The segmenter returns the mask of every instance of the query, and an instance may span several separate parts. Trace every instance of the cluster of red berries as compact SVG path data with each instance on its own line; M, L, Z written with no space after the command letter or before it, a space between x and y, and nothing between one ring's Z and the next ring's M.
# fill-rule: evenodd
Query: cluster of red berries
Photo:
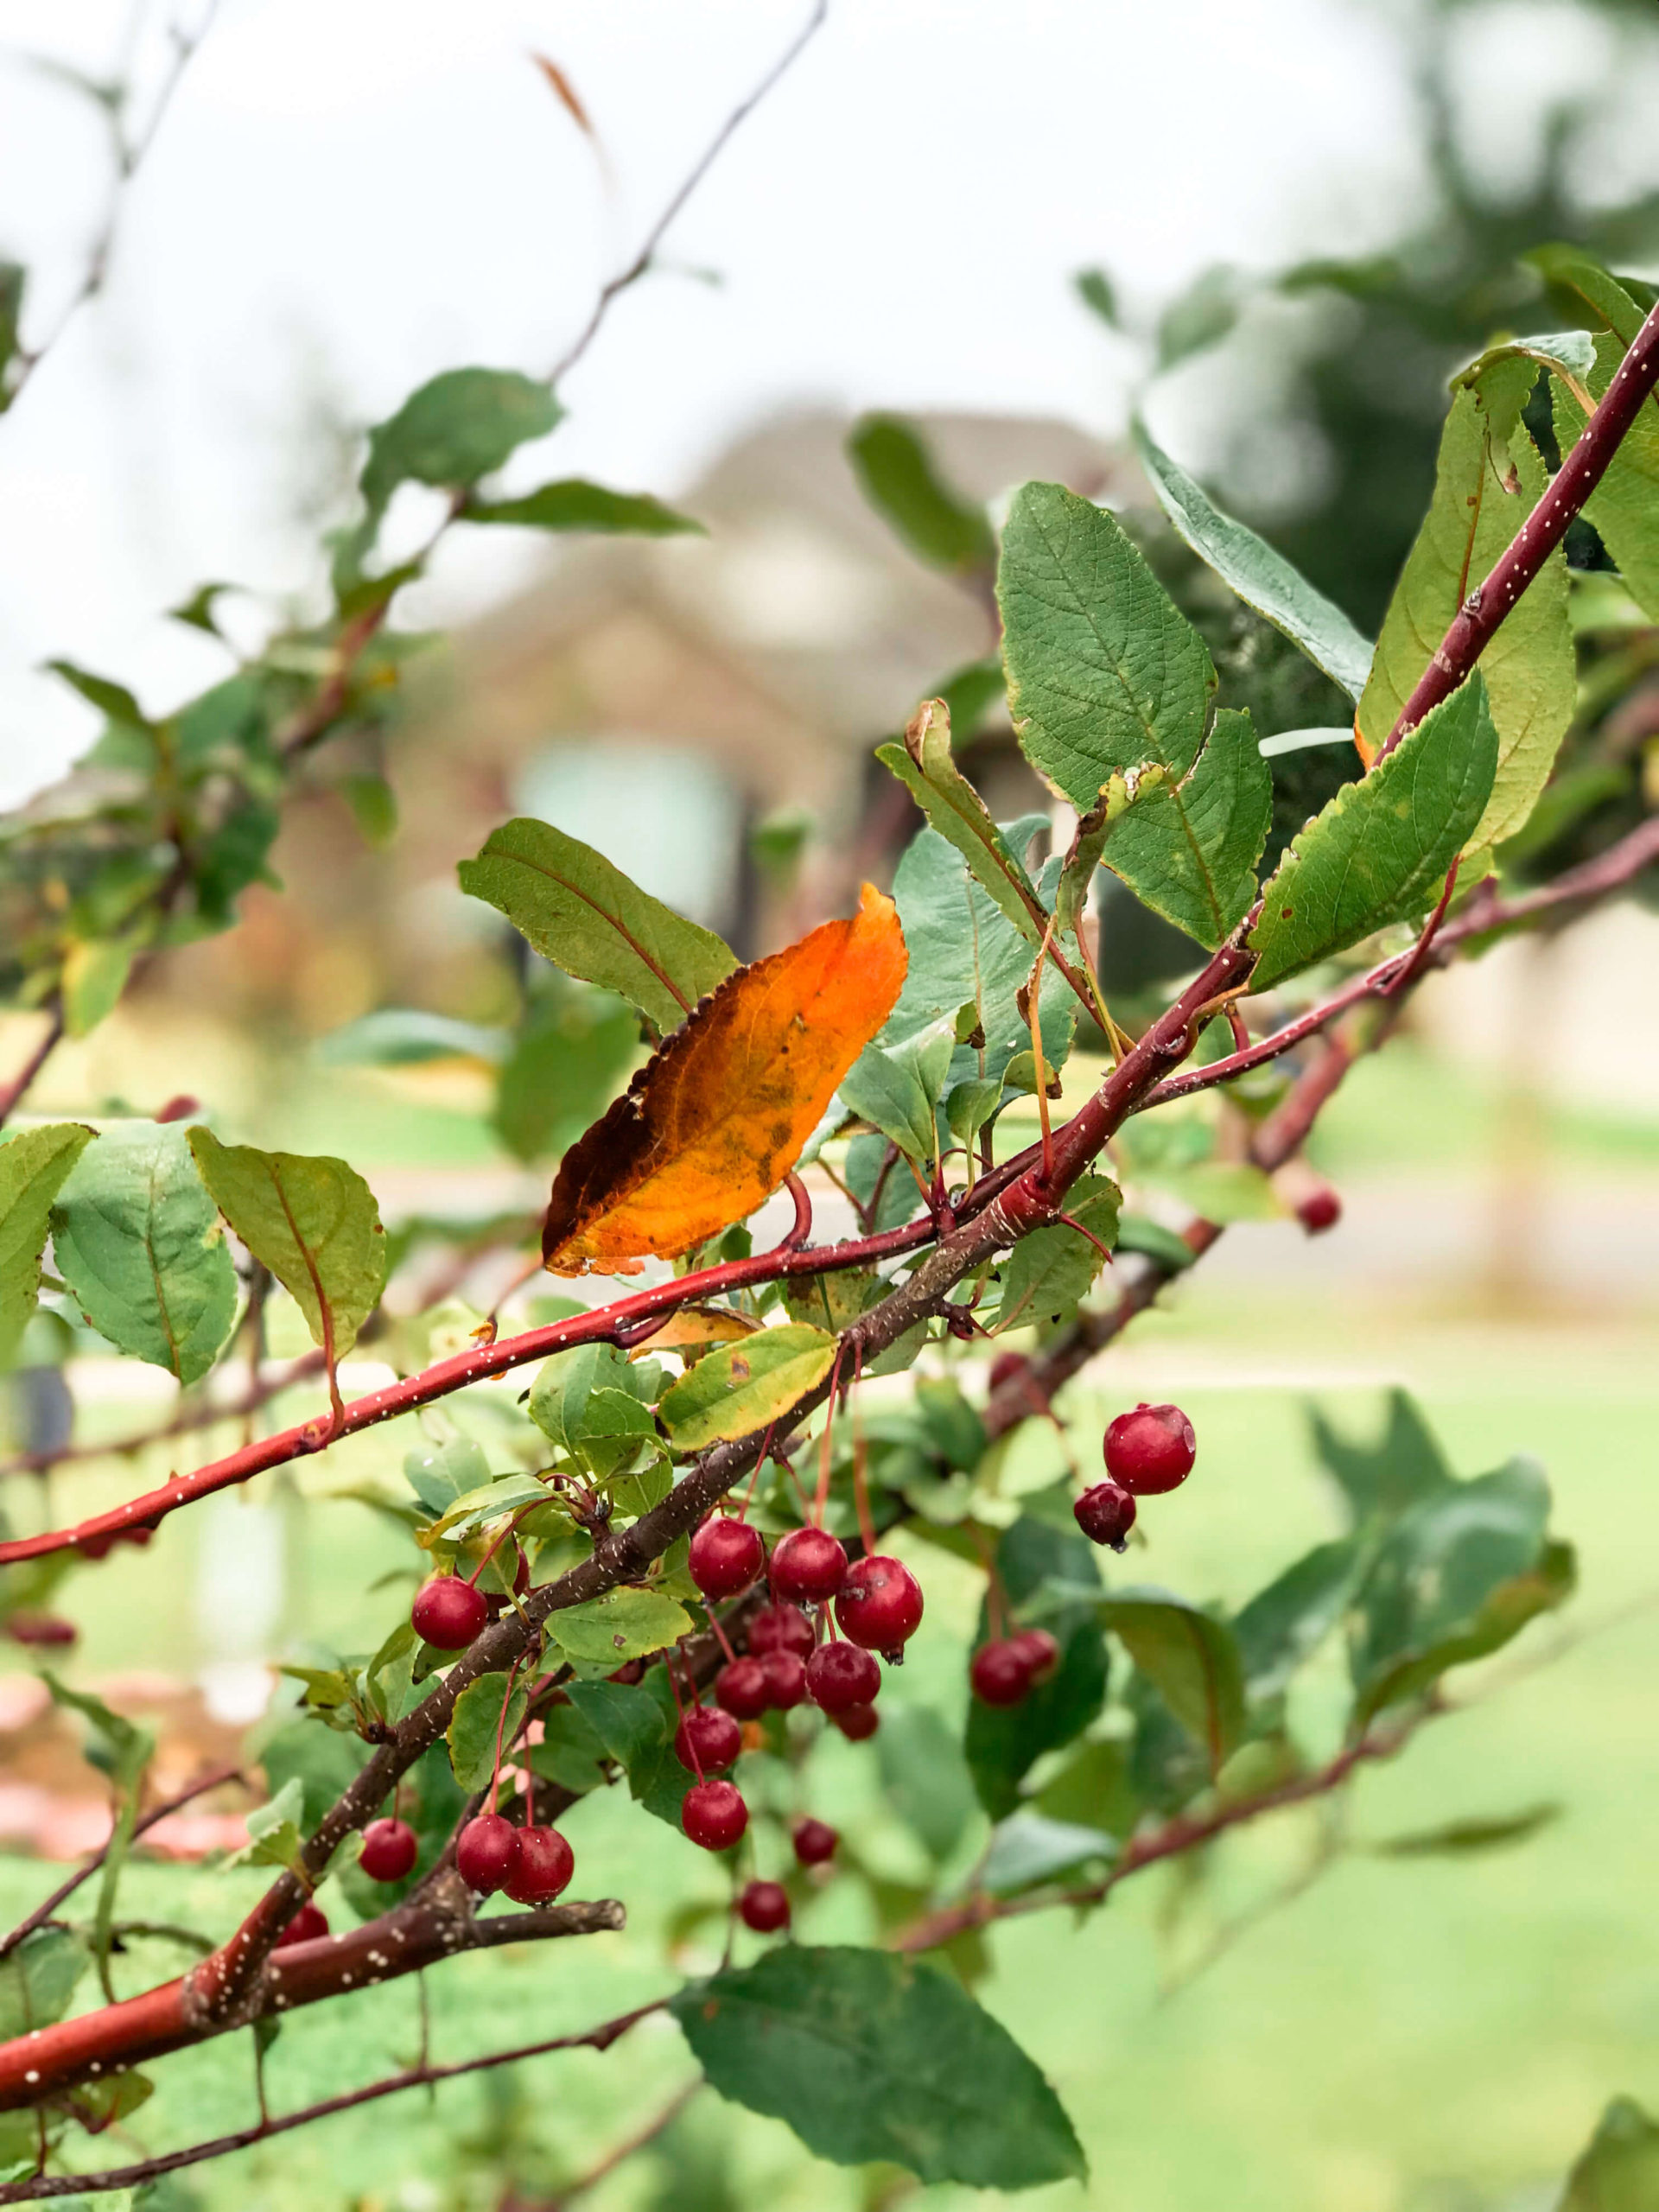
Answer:
M1087 1490L1073 1507L1078 1526L1091 1541L1122 1552L1136 1516L1136 1498L1173 1491L1186 1478L1195 1461L1196 1440L1192 1423L1183 1411L1171 1404L1154 1406L1143 1403L1110 1422L1103 1438L1103 1455L1109 1479Z
M1059 1660L1059 1645L1047 1630L1034 1629L1020 1632L1011 1637L989 1640L975 1652L970 1666L970 1681L975 1694L986 1705L1001 1707L1020 1704L1034 1688L1051 1677Z

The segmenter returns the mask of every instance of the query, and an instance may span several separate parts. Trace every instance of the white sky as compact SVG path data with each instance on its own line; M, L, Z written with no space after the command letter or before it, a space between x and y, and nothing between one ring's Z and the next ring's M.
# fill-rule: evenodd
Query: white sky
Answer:
M0 804L56 775L94 728L89 711L36 670L60 654L130 681L157 709L221 673L220 655L160 613L208 577L292 592L315 579L315 560L292 514L308 397L322 391L348 419L373 421L441 367L549 365L710 131L801 22L803 0L226 0L126 204L111 280L0 424ZM1072 298L1071 272L1102 261L1148 307L1214 259L1267 266L1304 253L1359 251L1396 233L1414 185L1401 57L1381 7L1337 0L832 0L830 25L730 148L669 241L673 258L722 272L720 287L663 276L626 298L563 392L572 416L521 474L583 474L671 497L744 423L789 402L1052 411L1099 428L1121 421L1130 356ZM30 69L0 67L0 249L32 266L37 321L73 283L105 189L97 123L86 105ZM0 43L107 69L128 16L128 0L0 0ZM453 549L408 619L436 619L510 582L537 547L506 531ZM1584 17L1510 7L1527 31L1479 63L1482 91L1498 97L1585 48ZM570 75L605 141L611 185L527 56L550 54ZM151 65L168 0L151 0Z

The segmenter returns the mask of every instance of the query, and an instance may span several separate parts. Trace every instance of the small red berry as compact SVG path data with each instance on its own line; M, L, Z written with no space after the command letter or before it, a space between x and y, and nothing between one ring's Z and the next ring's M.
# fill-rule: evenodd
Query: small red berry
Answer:
M317 1940L328 1936L329 1925L324 1912L312 1902L307 1901L284 1927L274 1948L282 1948L295 1944Z
M1060 1648L1057 1640L1049 1631L1042 1629L1032 1629L1019 1633L1011 1640L1015 1649L1023 1651L1031 1671L1033 1686L1045 1681L1052 1674L1059 1661Z
M828 1823L810 1816L797 1821L792 1833L792 1844L797 1859L803 1866L813 1866L826 1863L833 1858L839 1841L838 1831Z
M872 1702L850 1707L830 1713L831 1719L843 1735L852 1741L864 1741L875 1734L880 1726L880 1714Z
M762 1661L746 1656L724 1665L715 1677L714 1690L717 1703L741 1721L756 1719L767 1709L771 1700L771 1692Z
M418 1840L413 1829L400 1819L386 1817L371 1822L364 1828L359 1863L365 1873L376 1882L391 1883L401 1880L412 1870L418 1854Z
M73 1548L81 1558L88 1561L99 1561L107 1555L118 1539L113 1532L85 1538L76 1543Z
M844 1548L837 1540L823 1530L808 1527L790 1531L774 1548L771 1562L772 1582L776 1599L799 1603L822 1603L832 1598L841 1587L849 1568Z
M1313 1192L1296 1207L1296 1216L1309 1236L1322 1234L1334 1228L1341 1217L1342 1205L1338 1193L1327 1186Z
M690 1541L688 1564L691 1578L703 1596L717 1599L734 1596L754 1581L765 1565L764 1546L759 1532L743 1522L712 1515L701 1524Z
M1135 1498L1115 1482L1106 1481L1090 1488L1074 1504L1074 1516L1081 1530L1092 1541L1122 1552L1136 1516Z
M988 1376L988 1389L994 1394L1014 1379L1025 1374L1029 1363L1022 1355L1013 1351L1003 1351L993 1361Z
M807 1695L806 1664L796 1652L775 1649L766 1652L760 1661L767 1682L770 1706L776 1710L789 1710L799 1705Z
M429 1643L441 1650L461 1650L471 1644L486 1624L488 1608L484 1595L471 1584L454 1575L445 1575L429 1580L416 1593L411 1611L411 1621L417 1633Z
M812 1624L797 1605L776 1604L760 1609L750 1620L747 1641L750 1652L760 1656L777 1649L792 1652L804 1660L809 1656L816 1642Z
M1020 1704L1027 1697L1033 1685L1032 1669L1026 1654L1014 1641L998 1640L986 1643L975 1652L970 1665L970 1680L974 1694L987 1707L1007 1707Z
M682 1827L689 1839L706 1850L718 1852L729 1848L740 1840L747 1828L748 1815L746 1802L735 1786L726 1780L709 1780L693 1785L686 1793L682 1808Z
M739 1897L737 1910L746 1925L758 1933L772 1934L788 1927L791 1917L790 1900L785 1888L776 1882L753 1880L747 1884Z
M923 1616L924 1599L919 1582L902 1562L889 1556L874 1554L851 1565L835 1602L836 1619L843 1634L857 1645L887 1653L899 1649L915 1631Z
M1173 1491L1186 1478L1194 1463L1197 1445L1192 1423L1179 1408L1173 1405L1153 1406L1143 1403L1114 1420L1106 1430L1103 1451L1109 1476L1125 1489L1137 1495L1155 1495Z
M170 1097L157 1111L154 1118L158 1124L166 1124L191 1118L201 1111L200 1101L192 1095L181 1093Z
M73 1645L78 1639L79 1630L74 1624L63 1618L44 1613L20 1611L11 1615L5 1624L6 1633L16 1642L27 1646L57 1647Z
M872 1701L879 1693L881 1675L876 1660L860 1646L843 1641L820 1645L806 1665L805 1675L808 1694L823 1709L834 1714Z
M627 1685L636 1685L643 1680L645 1670L645 1662L642 1657L626 1662L607 1677L609 1681Z
M731 1713L715 1707L695 1707L683 1717L674 1736L674 1749L680 1764L690 1771L714 1774L733 1764L741 1749L741 1730Z
M555 1827L537 1825L517 1830L518 1847L511 1870L503 1886L508 1897L527 1906L552 1902L568 1885L574 1872L574 1853L566 1838Z
M512 1876L518 1853L520 1831L499 1815L486 1814L470 1820L461 1830L456 1850L456 1865L463 1880L474 1891L486 1894L504 1888Z

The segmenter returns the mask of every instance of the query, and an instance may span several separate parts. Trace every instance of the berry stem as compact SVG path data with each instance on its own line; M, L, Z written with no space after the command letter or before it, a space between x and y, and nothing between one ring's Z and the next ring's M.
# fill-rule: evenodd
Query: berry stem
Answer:
M526 1655L521 1653L513 1662L509 1671L498 1724L491 1789L489 1799L489 1811L496 1812L499 1797L500 1771L503 1756L505 1719L510 1708L517 1676Z

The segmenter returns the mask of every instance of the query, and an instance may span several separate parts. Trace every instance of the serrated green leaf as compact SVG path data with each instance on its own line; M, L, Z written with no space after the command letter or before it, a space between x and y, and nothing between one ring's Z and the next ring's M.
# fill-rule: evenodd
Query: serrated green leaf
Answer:
M237 1279L214 1206L199 1176L183 1126L132 1121L107 1128L65 1181L53 1213L54 1262L90 1324L123 1351L165 1369L188 1386L210 1370L230 1332L236 1308Z
M409 480L440 487L467 487L505 464L519 445L547 435L559 421L563 411L547 385L514 372L472 367L443 372L414 391L392 416L371 432L360 486L372 516L382 514L397 486Z
M95 1132L79 1123L54 1123L15 1133L0 1141L0 1369L9 1364L36 1306L44 1253L54 1199Z
M842 1105L894 1142L906 1157L923 1166L936 1160L941 1148L937 1118L957 1047L955 1019L949 1017L890 1046L879 1039L866 1046L839 1085Z
M251 1809L245 1817L249 1843L233 1855L233 1864L279 1866L291 1872L300 1871L303 1840L301 1825L304 1814L304 1784L299 1774L293 1774L270 1801Z
M521 1507L549 1502L552 1493L533 1476L517 1471L493 1478L458 1497L433 1526L432 1534L458 1541Z
M1138 417L1132 427L1135 448L1166 515L1181 537L1241 599L1287 636L1341 689L1357 702L1366 686L1374 650L1344 612L1308 582L1283 556L1250 529L1214 506L1198 486L1158 446Z
M1062 1224L1034 1230L1020 1240L1000 1268L1001 1289L993 1325L996 1333L1049 1318L1085 1296L1107 1262L1090 1238ZM1067 1211L1110 1251L1116 1239L1121 1192L1108 1178L1090 1175L1080 1178L1067 1198Z
M729 1970L678 1992L669 2005L712 2087L728 2100L786 2121L817 2155L846 2165L880 2159L904 2166L924 2180L1008 2190L1084 2175L1085 2163L1071 2124L1046 2079L1008 2034L954 1979L908 1958L852 1948L816 1948L788 1944L747 1969Z
M1357 1539L1349 1536L1314 1547L1247 1602L1232 1624L1245 1684L1253 1699L1276 1695L1342 1617L1355 1588L1365 1557Z
M224 1146L204 1127L189 1130L188 1143L211 1198L245 1245L294 1298L319 1346L331 1335L334 1357L341 1359L355 1343L359 1328L378 1302L386 1275L386 1245L377 1203L366 1182L342 1160Z
M1262 914L1249 941L1259 955L1250 988L1262 991L1321 959L1331 957L1391 923L1415 919L1433 906L1453 860L1464 850L1485 810L1497 768L1498 742L1478 671L1357 782L1345 785L1295 840L1263 891Z
M405 1455L403 1472L417 1498L430 1516L438 1516L450 1510L459 1498L481 1487L490 1478L487 1461L480 1446L471 1438L456 1438L440 1446L423 1446Z
M565 479L545 484L529 494L505 499L469 502L462 512L462 520L481 524L514 524L556 532L582 532L661 537L688 533L706 534L705 526L648 495L621 493L582 479Z
M1631 2098L1616 2097L1605 2110L1592 2140L1573 2169L1556 2212L1650 2212L1659 2199L1659 2126Z
M514 1682L508 1700L509 1675L493 1672L481 1675L461 1692L453 1709L447 1734L451 1764L458 1787L469 1794L486 1788L494 1769L498 1734L505 1745L512 1744L528 1701L528 1685L520 1680Z
M998 579L1011 711L1020 746L1036 769L1082 812L1092 807L1110 776L1152 761L1177 780L1190 771L1201 747L1216 676L1203 640L1174 605L1113 515L1058 486L1033 482L1016 494L1003 536Z
M692 1631L692 1618L677 1601L654 1590L624 1586L597 1599L549 1614L544 1631L573 1661L615 1668L671 1645Z
M1100 860L1147 906L1209 949L1215 950L1249 910L1257 891L1255 871L1265 844L1274 808L1271 772L1260 752L1249 713L1221 709L1189 773L1179 781L1164 777L1107 823Z
M716 1441L749 1435L779 1418L829 1373L836 1355L836 1338L805 1324L790 1324L766 1330L709 1353L664 1395L658 1411L677 1450L698 1451Z
M933 829L955 848L1001 912L1033 949L1042 944L1047 918L1027 873L976 790L956 766L952 752L950 709L942 698L924 702L906 729L902 745L887 744L877 749L877 757L909 789Z
M1124 1644L1140 1673L1154 1684L1173 1717L1205 1754L1212 1775L1218 1770L1242 1736L1245 1720L1240 1648L1230 1629L1194 1606L1160 1591L1116 1592L1098 1606L1099 1616Z
M639 888L592 848L546 823L519 817L494 830L475 859L460 863L461 888L502 912L538 953L574 977L613 991L633 1004L664 1034L677 1027L699 1001L736 968L735 957L718 937L684 918Z
M892 415L868 415L856 423L848 440L848 453L867 498L918 557L933 566L960 573L991 564L996 543L982 511L957 497L940 478L925 443L911 423Z
M657 1432L646 1402L652 1382L660 1370L654 1363L636 1364L613 1346L590 1343L553 1356L541 1368L529 1400L530 1416L557 1447L596 1471L612 1471Z

